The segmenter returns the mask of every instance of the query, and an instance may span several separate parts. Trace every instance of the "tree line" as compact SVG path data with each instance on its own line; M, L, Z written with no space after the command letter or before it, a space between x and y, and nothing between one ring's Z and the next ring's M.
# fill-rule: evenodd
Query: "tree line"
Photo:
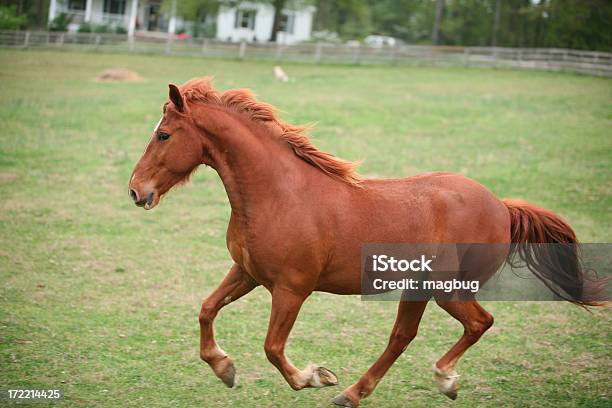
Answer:
M387 35L400 39L409 44L565 48L612 51L612 0L278 0L250 0L270 3L275 9L274 25L278 28L281 13L284 8L312 5L317 7L312 29L316 32L337 33L340 40L360 40L371 34ZM16 26L22 28L45 27L49 0L0 0L0 30ZM207 14L215 13L221 5L234 6L240 4L240 0L177 0L178 12L190 20L200 20ZM164 7L167 11L172 0L164 0ZM270 41L275 41L276 30L272 30Z
M326 30L339 33L342 38L362 38L370 34L388 35L401 39L410 44L426 44L480 46L539 47L586 49L612 51L612 1L608 0L342 0L336 1L316 0L317 13L314 20L315 30Z

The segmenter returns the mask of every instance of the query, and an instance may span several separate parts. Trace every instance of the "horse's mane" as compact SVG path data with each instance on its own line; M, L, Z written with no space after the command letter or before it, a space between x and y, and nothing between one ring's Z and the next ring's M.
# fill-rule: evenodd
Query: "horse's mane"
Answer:
M247 89L238 89L228 90L220 94L213 88L210 77L192 79L179 88L186 102L214 104L226 107L249 116L252 120L275 124L281 131L281 138L289 144L296 155L308 163L316 167L330 176L352 185L360 185L361 177L356 171L357 164L339 158L318 149L312 144L306 135L309 126L297 126L285 123L277 115L275 106L257 100L252 92Z

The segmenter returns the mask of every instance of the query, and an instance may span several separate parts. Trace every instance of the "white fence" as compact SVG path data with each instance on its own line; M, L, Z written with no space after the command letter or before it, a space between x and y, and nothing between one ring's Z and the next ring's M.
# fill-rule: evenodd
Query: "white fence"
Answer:
M480 66L567 71L596 75L612 76L612 53L563 49L480 47L410 46L377 48L339 44L317 43L309 43L290 45L255 43L230 43L207 39L189 39L183 40L137 36L131 40L124 34L69 33L37 31L0 31L0 47L27 48L47 48L120 52L149 53L245 59L263 59L279 61L294 61L322 63L377 64L413 64L449 66Z

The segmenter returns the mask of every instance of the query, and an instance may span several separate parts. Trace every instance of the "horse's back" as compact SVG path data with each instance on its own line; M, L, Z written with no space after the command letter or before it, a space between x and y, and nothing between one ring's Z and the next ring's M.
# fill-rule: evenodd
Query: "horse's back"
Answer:
M458 174L444 172L433 172L400 179L368 179L363 182L362 191L356 194L362 196L362 200L355 200L356 207L363 206L362 210L376 217L379 223L395 226L390 231L402 230L401 242L506 242L509 238L508 212L503 203L489 190L476 181Z

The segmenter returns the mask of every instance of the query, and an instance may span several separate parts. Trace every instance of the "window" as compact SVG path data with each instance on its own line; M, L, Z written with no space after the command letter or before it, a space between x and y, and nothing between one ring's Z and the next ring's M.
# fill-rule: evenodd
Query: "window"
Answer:
M256 10L236 10L235 28L242 28L246 29L253 30L255 26L255 20Z
M85 10L86 6L86 0L69 0L68 5L68 9L71 10Z
M197 12L196 21L198 23L203 24L207 22L208 18L208 14L205 9L201 8L199 8Z
M280 18L278 31L287 33L288 34L293 34L294 30L295 13L294 15L293 13L287 14L283 13Z
M125 14L126 4L126 0L104 0L104 12L107 13L114 14L118 14L122 15Z

